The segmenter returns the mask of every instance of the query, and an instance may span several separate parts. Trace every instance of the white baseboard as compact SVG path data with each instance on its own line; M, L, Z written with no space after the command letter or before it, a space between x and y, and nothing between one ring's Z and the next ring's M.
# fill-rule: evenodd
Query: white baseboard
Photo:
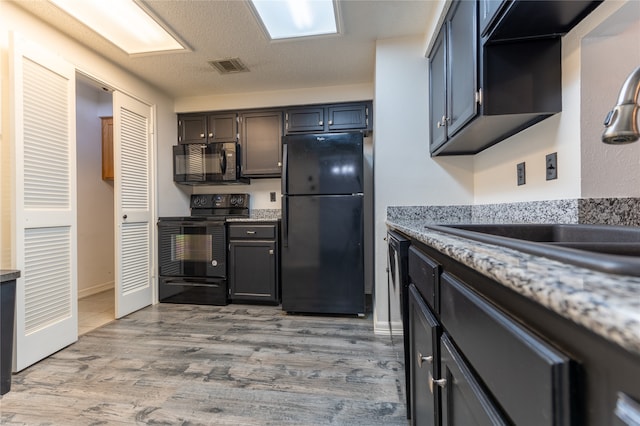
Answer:
M391 323L391 331L390 329L388 321L375 321L374 324L374 334L379 335L383 335L387 336L394 335L394 336L403 334L403 329L401 321Z
M109 282L103 283L79 290L78 291L78 298L80 299L108 290L113 289L115 285L114 280Z

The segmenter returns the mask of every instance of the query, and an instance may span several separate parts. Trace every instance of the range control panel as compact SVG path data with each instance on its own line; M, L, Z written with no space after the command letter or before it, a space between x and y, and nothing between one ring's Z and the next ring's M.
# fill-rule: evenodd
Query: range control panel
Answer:
M194 209L239 208L249 208L249 194L191 194L190 207Z

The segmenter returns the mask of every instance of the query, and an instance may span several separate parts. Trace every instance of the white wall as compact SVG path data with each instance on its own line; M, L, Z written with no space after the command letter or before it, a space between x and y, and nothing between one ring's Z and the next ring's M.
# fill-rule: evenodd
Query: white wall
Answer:
M82 81L78 81L76 87L77 204L78 214L77 222L78 248L78 295L82 297L112 288L114 284L115 261L114 256L114 194L113 181L102 181L102 171L101 116L112 116L111 95L105 98L102 91Z
M386 240L386 207L393 205L441 205L470 204L473 199L473 166L471 157L452 157L432 159L429 153L428 110L428 68L424 53L424 37L412 37L378 41L376 45L375 93L374 104L374 170L375 198L374 203L375 237L375 291L374 325L376 332L383 333L387 330L387 286L386 261L387 253Z
M640 197L640 143L612 146L601 143L601 135L604 129L602 124L607 113L615 105L619 91L626 78L636 67L640 67L640 2L634 1L628 3L609 17L586 36L582 41L581 107L582 197Z
M562 112L474 156L474 204L481 204L591 197L613 197L636 196L640 194L637 168L639 144L622 148L602 145L599 141L603 128L602 123L607 111L612 107L624 77L632 67L640 65L637 29L615 29L607 20L626 4L622 15L637 20L640 3L636 0L629 1L607 0L564 37L562 43ZM558 180L545 180L545 154L558 152ZM527 184L519 187L516 183L516 163L526 162ZM590 33L596 29L605 33L606 37L590 40ZM633 168L632 164L637 164L631 175L626 173ZM612 30L603 30L611 25Z

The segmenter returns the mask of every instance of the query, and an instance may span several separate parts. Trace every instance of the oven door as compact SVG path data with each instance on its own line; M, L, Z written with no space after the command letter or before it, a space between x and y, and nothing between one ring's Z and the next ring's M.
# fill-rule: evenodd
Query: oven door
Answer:
M181 144L173 147L174 161L174 181L180 183L203 183L212 182L233 181L237 179L237 150L236 143L230 142L228 143L194 144Z
M226 232L224 222L210 221L192 221L164 220L160 219L158 223L159 237L159 275L167 277L190 277L213 278L226 278Z

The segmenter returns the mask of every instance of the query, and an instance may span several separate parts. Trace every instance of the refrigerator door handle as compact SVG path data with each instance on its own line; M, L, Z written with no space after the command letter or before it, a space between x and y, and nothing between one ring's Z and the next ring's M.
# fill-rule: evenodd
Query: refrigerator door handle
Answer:
M281 183L282 187L281 190L281 194L288 194L287 176L288 174L288 144L283 142L282 160Z
M283 247L288 247L288 206L289 200L287 195L282 198L282 243Z

